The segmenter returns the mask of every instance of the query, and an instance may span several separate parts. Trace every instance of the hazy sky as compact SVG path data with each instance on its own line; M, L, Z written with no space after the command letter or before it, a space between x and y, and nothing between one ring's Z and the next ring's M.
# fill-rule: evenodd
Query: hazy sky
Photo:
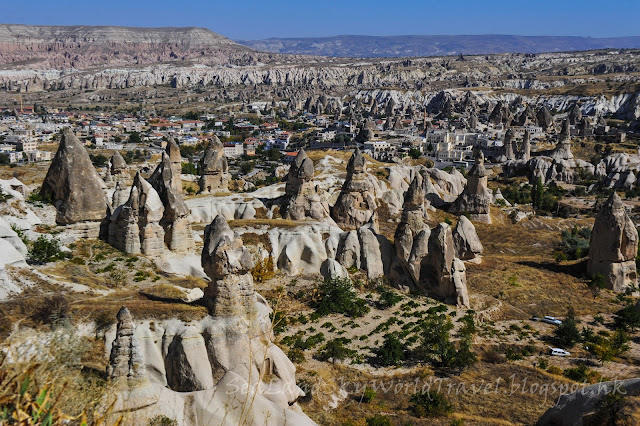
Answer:
M0 0L0 22L49 25L192 26L205 27L233 39L255 39L273 37L324 36L351 34L371 35L490 34L543 35L574 35L600 37L640 35L640 0L509 0L391 0L265 0L259 1L181 0L112 0L108 1L92 0Z

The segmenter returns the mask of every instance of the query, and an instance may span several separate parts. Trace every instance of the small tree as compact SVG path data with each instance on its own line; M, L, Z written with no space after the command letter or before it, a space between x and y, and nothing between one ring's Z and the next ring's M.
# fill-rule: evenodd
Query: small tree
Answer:
M101 167L106 165L108 161L108 159L105 155L101 154L93 155L95 154L90 154L90 158L93 165L97 167Z
M616 316L614 321L616 326L625 330L632 331L640 327L640 310L633 304L629 304L624 308L617 312L616 311Z
M181 169L182 174L189 174L196 175L198 174L196 165L192 163L182 163L181 167L182 171Z
M574 310L570 307L567 311L566 317L562 323L554 330L554 338L557 344L562 347L568 349L572 348L575 344L581 340L581 335L578 329Z
M444 395L434 390L429 390L429 391L415 394L410 398L411 410L418 417L438 417L448 415L453 410L451 405Z
M409 156L414 159L416 159L420 158L421 154L420 150L416 148L411 148L409 152Z
M532 207L534 211L542 207L542 204L544 196L544 186L540 177L535 180L531 190L531 197Z
M395 333L385 335L385 339L381 347L376 350L376 355L379 363L384 366L398 365L405 359L405 346Z
M128 143L135 144L141 143L142 141L140 134L137 132L133 132L129 134Z
M327 315L331 313L341 313L356 318L366 315L371 310L365 300L358 298L352 282L349 278L335 278L337 279L326 280L319 286L317 300L315 304L316 310L319 315Z
M595 410L591 424L609 425L626 424L626 422L619 422L629 418L624 409L627 405L627 401L625 399L626 391L622 388L618 393L614 388L614 391L610 392L600 399L596 404Z
M247 174L253 170L254 166L253 162L247 161L246 162L242 162L240 165L240 170L243 174Z
M65 253L61 251L60 242L57 238L48 238L41 234L33 243L29 251L29 257L30 261L38 263L46 263L62 259L65 257Z
M348 342L346 338L337 338L330 341L328 341L318 354L318 358L323 361L331 360L332 364L336 364L336 361L341 361L347 358L355 355L355 350L349 349L346 345Z

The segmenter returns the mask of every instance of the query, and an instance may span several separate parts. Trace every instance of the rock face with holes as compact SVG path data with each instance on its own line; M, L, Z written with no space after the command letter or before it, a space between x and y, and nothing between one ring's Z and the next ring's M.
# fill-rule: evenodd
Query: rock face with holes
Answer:
M356 148L347 165L347 176L337 200L331 209L331 216L339 227L345 230L350 230L357 229L368 223L373 217L377 227L377 221L374 216L377 205L375 197L375 190L370 180L367 179L366 166L366 160L358 148Z
M227 192L230 177L227 160L224 154L224 149L223 145L216 135L212 141L210 142L200 163L201 171L201 175L199 181L200 193L212 193L218 191Z
M164 212L160 224L164 230L164 238L166 246L172 251L181 252L187 252L193 245L193 241L189 217L190 211L184 201L180 192L176 192L173 184L174 178L174 170L166 153L163 153L162 161L157 167L152 175L149 179L149 182L158 194L164 206Z
M183 322L175 319L166 321L140 322L135 328L127 315L119 315L118 330L107 332L107 353L112 354L109 372L111 378L136 377L137 381L119 389L114 409L139 417L126 419L132 422L141 422L158 415L164 415L183 424L254 424L279 425L283 424L314 425L312 421L302 413L295 401L305 393L296 385L295 367L278 346L274 344L273 328L270 318L272 312L263 298L255 292L250 270L253 265L248 250L230 228L222 216L218 216L205 230L205 239L202 254L202 267L211 280L205 294L205 301L212 314L199 321ZM136 347L140 348L140 363L136 354ZM141 364L144 368L130 368ZM247 407L246 401L253 401Z
M65 128L62 134L62 138L57 152L50 166L41 188L40 195L45 198L50 198L57 209L56 222L61 225L67 225L80 222L99 222L104 218L109 204L104 183L93 166L86 150L70 128Z
M597 274L604 275L606 287L617 292L623 292L631 286L637 285L637 274L635 261L638 249L638 233L633 222L627 214L624 206L618 194L615 191L601 208L597 215L592 232L589 250L589 259L587 267L588 273L592 276Z
M288 172L285 190L281 205L281 211L283 218L297 220L310 219L321 220L329 216L329 208L327 203L319 193L318 187L313 183L314 169L313 162L306 154L304 149L300 149L295 159Z
M467 178L467 184L464 190L455 201L450 208L450 212L461 215L467 213L470 215L471 219L486 223L491 223L490 208L492 198L492 194L489 190L487 184L488 174L484 165L484 155L481 153L476 157L474 165L469 172Z
M160 255L164 250L164 230L160 223L164 214L164 206L156 190L138 173L134 179L128 200L114 211L109 219L108 242L115 247L127 253L135 254L140 253L148 255Z

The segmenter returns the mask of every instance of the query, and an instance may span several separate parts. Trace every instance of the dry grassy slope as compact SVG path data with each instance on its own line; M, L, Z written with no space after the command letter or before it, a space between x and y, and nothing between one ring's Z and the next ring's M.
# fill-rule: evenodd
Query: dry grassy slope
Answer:
M518 317L523 319L535 315L563 315L571 305L579 315L594 314L601 312L611 312L619 308L620 304L614 303L614 296L604 291L595 300L584 278L579 262L564 262L558 265L554 260L553 252L560 241L561 229L571 229L574 225L583 226L591 226L592 220L585 220L539 218L527 219L515 224L504 214L493 208L493 225L476 223L476 229L484 247L483 261L481 265L467 264L467 278L470 293L489 294L514 307L519 313Z

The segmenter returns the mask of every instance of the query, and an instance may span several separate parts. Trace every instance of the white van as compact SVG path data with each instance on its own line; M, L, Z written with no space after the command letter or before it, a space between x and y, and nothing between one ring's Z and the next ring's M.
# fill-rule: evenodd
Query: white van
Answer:
M550 354L553 356L570 356L570 352L560 348L557 348L549 347L550 351Z

